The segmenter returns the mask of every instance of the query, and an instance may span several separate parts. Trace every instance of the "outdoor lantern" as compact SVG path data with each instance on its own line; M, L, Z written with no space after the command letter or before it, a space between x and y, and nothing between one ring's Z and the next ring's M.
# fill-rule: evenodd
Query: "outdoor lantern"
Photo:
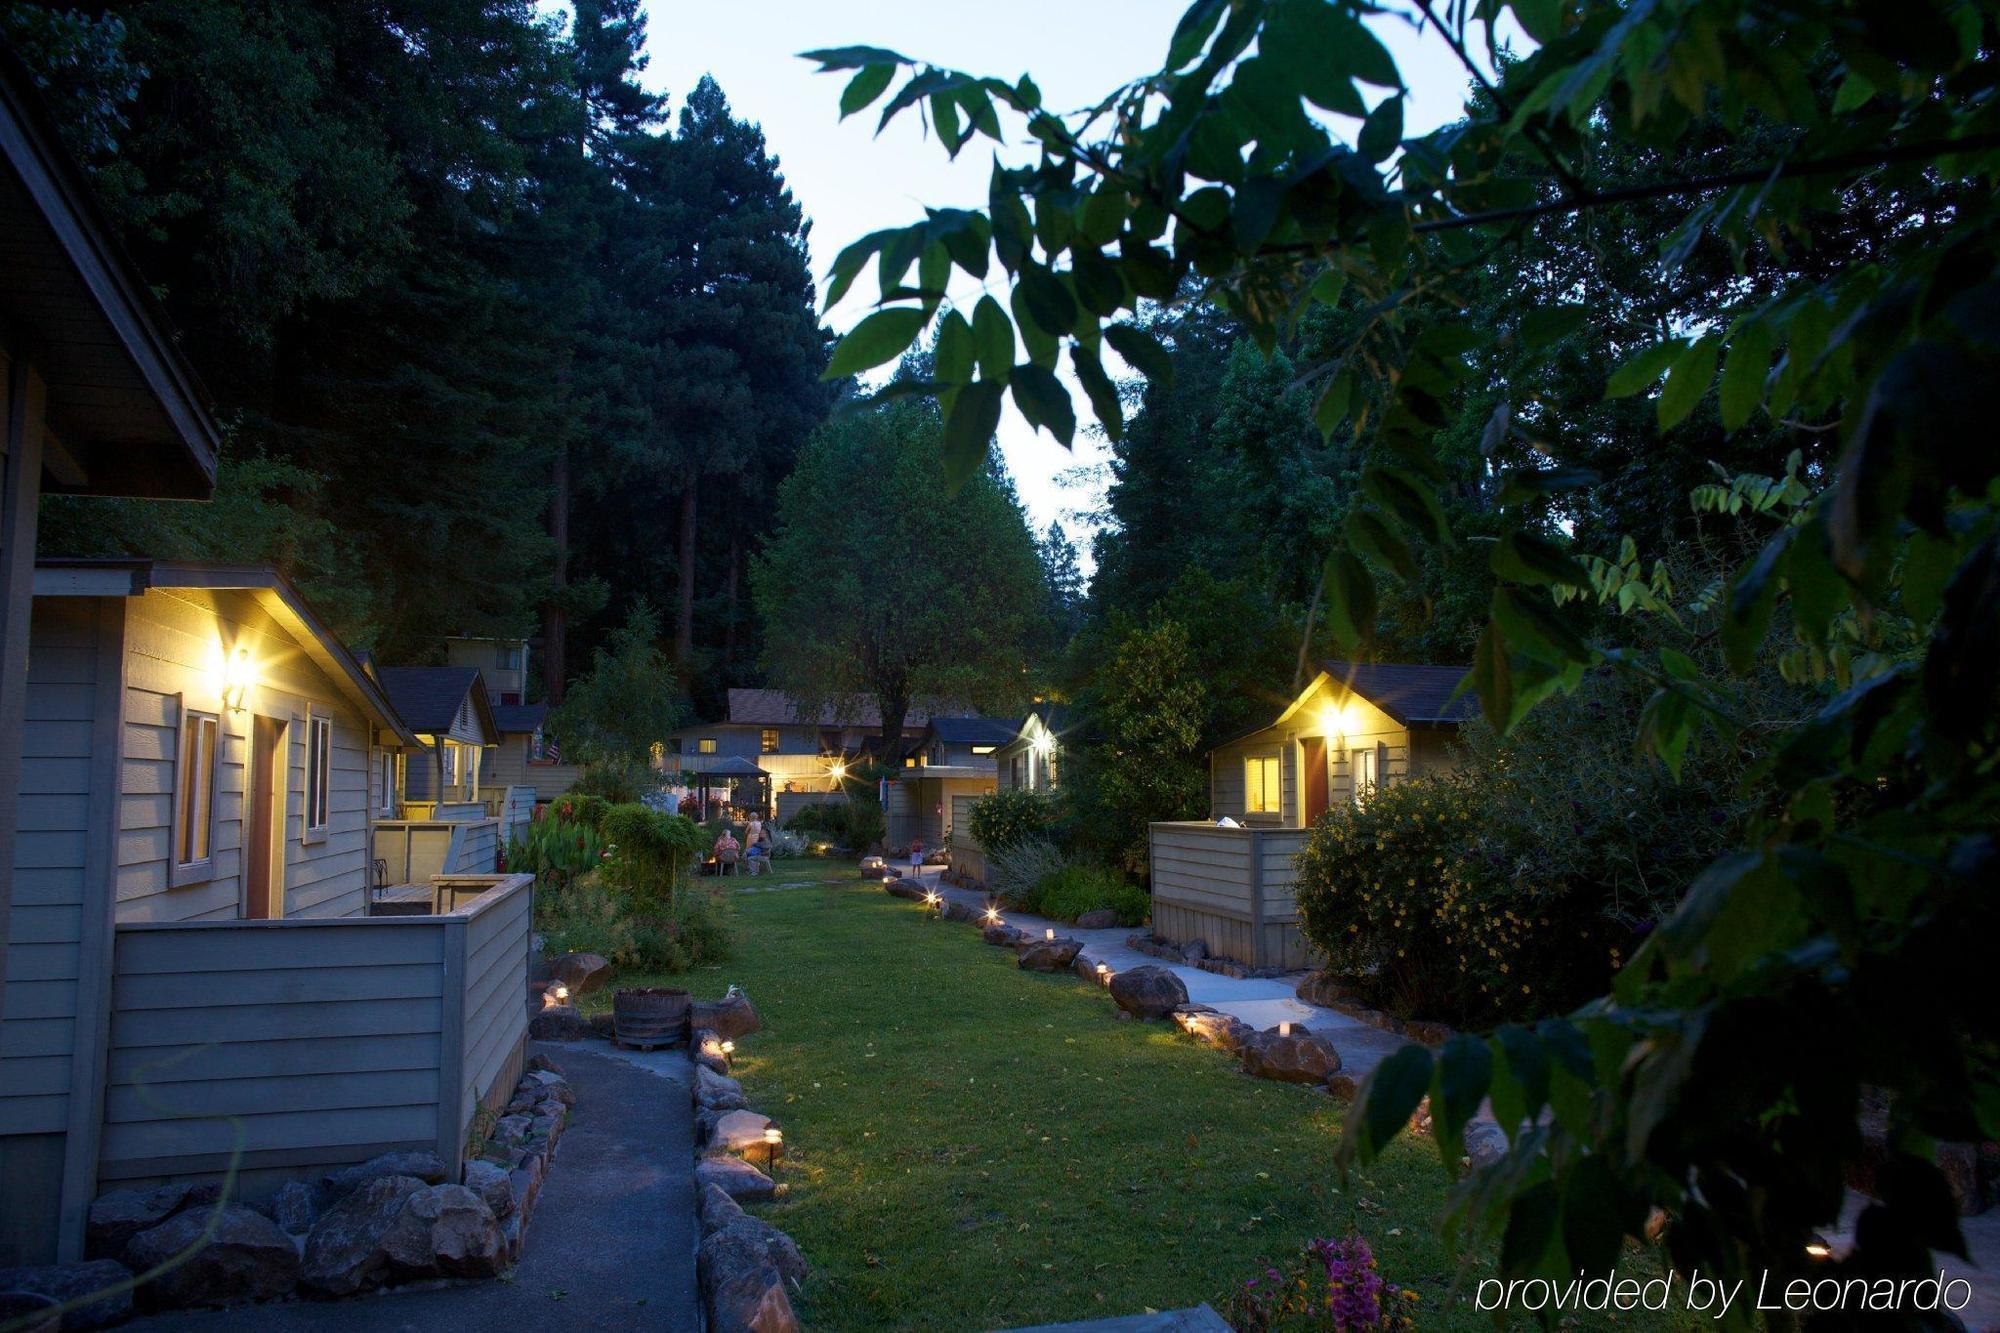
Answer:
M1289 1021L1281 1021L1278 1025L1278 1033L1280 1037L1288 1037L1292 1035L1292 1023Z
M554 989L554 993L558 1003L567 1003L569 999L570 993L568 987L562 984L558 984Z
M1818 1261L1824 1261L1832 1257L1832 1248L1823 1238L1816 1237L1804 1247L1808 1257Z
M732 1057L735 1049L735 1043L731 1040L726 1039L721 1042L720 1047L721 1053L726 1057Z
M989 904L984 913L984 920L987 924L996 925L1003 923L996 905Z
M1101 984L1108 985L1111 973L1107 962L1099 961L1096 965L1096 974Z
M253 672L248 648L238 648L232 653L224 653L220 671L221 680L220 697L225 707L231 712L240 712L244 710L246 693L252 682Z
M773 1171L782 1145L782 1132L776 1125L765 1128L763 1138L767 1155L767 1172Z

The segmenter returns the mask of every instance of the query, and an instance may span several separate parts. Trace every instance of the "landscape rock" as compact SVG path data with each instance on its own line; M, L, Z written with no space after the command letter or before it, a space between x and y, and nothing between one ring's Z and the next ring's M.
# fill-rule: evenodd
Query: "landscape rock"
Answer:
M1184 943L1181 947L1181 954L1188 962L1198 962L1208 956L1208 947L1204 939L1198 937Z
M466 1163L463 1173L462 1184L482 1200L497 1219L503 1220L514 1212L515 1202L510 1185L510 1173L508 1169L490 1161L476 1159Z
M692 1057L698 1065L705 1067L719 1074L727 1074L729 1067L728 1059L721 1050L721 1038L710 1029L697 1029L692 1033L690 1047Z
M718 1185L710 1183L701 1190L698 1197L698 1212L704 1235L724 1228L737 1219L748 1216L737 1202Z
M524 1218L532 1208L544 1175L543 1163L539 1157L531 1157L509 1172L508 1182L509 1194L513 1201L512 1216L510 1220Z
M538 1052L529 1056L524 1063L524 1075L535 1072L546 1072L566 1077L558 1064L546 1054Z
M1504 1132L1499 1124L1491 1120L1475 1119L1467 1124L1464 1131L1464 1154L1475 1168L1486 1166L1504 1156L1510 1148Z
M462 1185L448 1184L428 1187L410 1195L382 1237L381 1249L401 1276L473 1278L494 1276L501 1266L504 1247L496 1215L480 1196Z
M608 1010L594 1012L588 1016L588 1023L593 1034L608 1040L615 1039L616 1025L615 1014Z
M945 920L963 923L970 923L982 920L984 916L983 910L968 904L948 898L942 905L941 914Z
M493 1134L495 1140L504 1143L517 1143L527 1138L531 1131L532 1115L525 1111L503 1116L496 1122Z
M545 1070L535 1070L524 1074L519 1085L522 1090L527 1091L544 1101L552 1099L566 1107L575 1106L574 1092L566 1078L560 1074Z
M985 926L982 932L982 939L986 944L1004 947L1014 947L1026 939L1025 933L1014 927L996 923Z
M765 1131L772 1123L769 1117L747 1109L736 1109L722 1114L715 1120L706 1145L710 1150L740 1152L749 1147L763 1144Z
M738 1109L748 1105L740 1083L732 1078L705 1067L697 1066L695 1092L697 1104L708 1109L724 1111Z
M302 1236L308 1234L328 1203L327 1191L322 1184L299 1181L288 1181L280 1187L271 1200L271 1215L283 1231L292 1236Z
M1205 1006L1184 1006L1174 1015L1185 1030L1215 1048L1232 1051L1240 1050L1256 1036L1256 1029L1236 1017Z
M161 1224L181 1209L188 1193L188 1186L171 1184L145 1191L122 1189L110 1191L96 1198L89 1207L86 1223L86 1254L92 1258L115 1258L122 1253L127 1243L139 1232Z
M1095 984L1099 982L1099 977L1096 970L1097 962L1080 952L1071 963L1071 969L1077 977L1091 982Z
M761 1202L775 1197L775 1184L766 1174L740 1158L730 1155L712 1155L702 1159L696 1166L694 1182L697 1195L703 1194L709 1185L716 1185L737 1202Z
M292 1241L272 1220L241 1204L226 1204L217 1217L206 1209L190 1209L133 1237L126 1247L124 1263L135 1273L142 1273L180 1254L199 1242L213 1219L214 1232L205 1245L140 1288L140 1298L157 1309L215 1306L279 1299L293 1292L300 1278L300 1257Z
M1328 1077L1325 1085L1327 1093L1337 1101L1350 1102L1358 1095L1362 1080L1360 1076L1347 1073L1335 1073Z
M536 1040L559 1041L577 1041L591 1039L596 1031L575 1006L566 1004L545 1007L532 1015L529 1025L529 1036Z
M734 1227L717 1231L703 1240L698 1252L698 1274L711 1333L794 1333L800 1326L790 1304L780 1272L759 1237L746 1228Z
M1189 1000L1186 989L1179 977L1164 967L1147 964L1116 973L1112 978L1109 989L1112 997L1122 1011L1140 1018L1164 1018Z
M765 1247L767 1254L785 1281L795 1287L803 1283L808 1273L808 1267L796 1244L788 1235L762 1219L751 1216L719 1186L711 1185L704 1189L700 1197L699 1214L704 1236L728 1229L737 1229L755 1236Z
M1411 1019L1404 1022L1404 1034L1413 1041L1429 1046L1439 1046L1456 1034L1454 1029L1443 1023L1429 1020Z
M1273 1032L1257 1033L1241 1046L1243 1069L1254 1076L1281 1081L1308 1084L1319 1083L1341 1069L1341 1059L1337 1050L1326 1038L1307 1032L1294 1031L1290 1036L1280 1036Z
M580 996L601 989L611 980L614 970L612 964L602 956L594 953L567 953L556 958L550 965L550 974L553 981L567 986L572 996Z
M691 1008L690 1028L710 1028L722 1039L738 1040L761 1029L761 1021L749 999L741 993L733 991L720 1000L694 1003Z
M1343 979L1323 970L1310 972L1296 984L1295 991L1296 997L1302 1002L1323 1007L1333 1007L1336 1002L1351 999L1354 994L1353 987Z
M427 1185L444 1183L450 1180L452 1174L436 1153L425 1150L402 1150L382 1154L363 1163L330 1173L325 1180L328 1195L335 1200L376 1179L388 1177L413 1177Z
M407 1174L375 1177L340 1199L322 1216L307 1239L298 1281L306 1295L334 1299L379 1286L388 1276L389 1261L381 1242L409 1198L427 1187L427 1181Z
M123 1264L111 1259L96 1259L77 1263L0 1269L0 1292L18 1292L38 1294L61 1304L126 1282L133 1275ZM133 1298L130 1289L103 1296L63 1313L61 1326L65 1330L91 1330L107 1328L127 1321L133 1314Z
M1075 924L1078 929L1102 929L1115 928L1120 924L1118 913L1115 909L1107 907L1084 912L1077 917Z
M1023 970L1052 973L1068 969L1081 952L1082 942L1073 938L1061 937L1054 940L1033 940L1021 948L1016 964Z

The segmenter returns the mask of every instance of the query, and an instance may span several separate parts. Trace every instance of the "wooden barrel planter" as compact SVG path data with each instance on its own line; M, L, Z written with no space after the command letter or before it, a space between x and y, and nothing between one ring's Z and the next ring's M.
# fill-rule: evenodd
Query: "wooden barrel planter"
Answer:
M616 990L613 999L614 1034L619 1045L632 1048L651 1049L677 1044L684 1038L690 1010L690 992L677 988L636 988Z

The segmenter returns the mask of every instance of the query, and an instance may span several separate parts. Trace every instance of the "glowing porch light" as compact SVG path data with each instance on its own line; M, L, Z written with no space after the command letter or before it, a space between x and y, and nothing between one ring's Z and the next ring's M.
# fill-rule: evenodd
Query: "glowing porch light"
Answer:
M831 778L837 782L843 779L847 768L843 762L835 762L830 766L829 773Z
M255 671L248 648L240 647L232 651L222 650L216 669L218 680L218 693L225 708L232 713L243 711L248 690L255 682Z

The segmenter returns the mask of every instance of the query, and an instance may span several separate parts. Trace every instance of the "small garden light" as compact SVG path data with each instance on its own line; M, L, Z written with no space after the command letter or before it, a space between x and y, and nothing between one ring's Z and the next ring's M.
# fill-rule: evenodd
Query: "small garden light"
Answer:
M1292 1023L1289 1021L1280 1021L1278 1025L1278 1035L1281 1037L1288 1037L1292 1035Z
M782 1132L776 1125L765 1128L763 1136L767 1157L766 1168L767 1174L773 1172L782 1146Z
M1107 962L1098 961L1095 969L1097 977L1101 985L1108 985L1111 973Z
M1050 941L1054 941L1056 937L1056 932L1053 927L1045 929L1045 940Z
M720 1051L725 1058L732 1057L735 1049L735 1044L732 1040L724 1039L720 1045Z
M1805 1251L1808 1257L1817 1261L1824 1261L1832 1258L1832 1249L1829 1243L1817 1236L1805 1246Z
M996 905L990 904L985 909L983 920L987 925L998 925L1003 923Z

